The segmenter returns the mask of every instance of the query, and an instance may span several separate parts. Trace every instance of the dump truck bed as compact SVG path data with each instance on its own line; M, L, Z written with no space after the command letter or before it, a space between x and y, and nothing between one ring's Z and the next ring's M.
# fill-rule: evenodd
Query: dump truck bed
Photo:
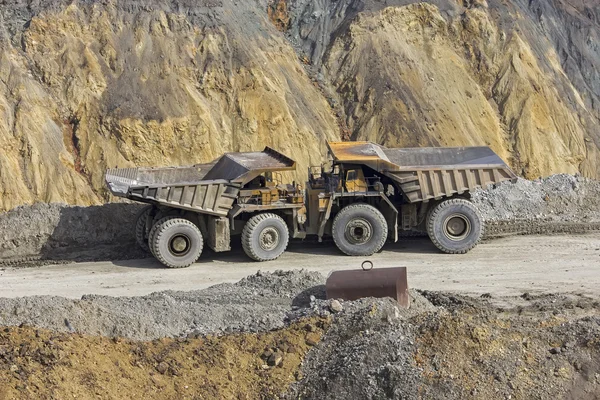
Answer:
M405 148L391 149L369 142L331 142L327 144L335 162L347 164L358 164L365 165L397 182L402 189L408 201L412 203L447 197L480 188L484 188L491 184L517 179L516 175L500 157L489 147L424 148Z
M184 167L109 169L106 174L106 182L113 195L147 203L163 205L219 216L226 216L233 206L241 188L247 183L263 173L273 171L295 170L295 161L268 147L263 152L233 153L228 153L210 163Z

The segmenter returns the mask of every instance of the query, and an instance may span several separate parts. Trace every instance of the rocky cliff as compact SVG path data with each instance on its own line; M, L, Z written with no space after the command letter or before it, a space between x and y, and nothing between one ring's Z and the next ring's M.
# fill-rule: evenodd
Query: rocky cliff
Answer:
M94 204L109 200L102 181L105 167L144 165L176 165L205 162L227 151L245 151L270 145L298 159L300 174L309 164L320 164L325 140L366 139L392 146L490 145L522 175L530 178L557 172L578 173L600 179L600 1L547 1L495 0L435 1L417 4L407 0L250 0L78 1L0 0L0 211L37 201Z
M30 1L1 4L0 89L0 209L9 209L20 204L34 202L96 203L107 199L102 183L105 167L144 165L176 165L206 162L226 151L245 151L269 145L296 157L302 171L309 163L320 164L325 140L339 137L337 123L319 89L313 85L291 46L269 21L266 2L219 3L214 1L172 2L109 1L87 2Z
M315 72L321 74L324 86L330 87L330 101L337 105L353 139L366 139L394 146L463 145L488 144L508 160L518 173L529 178L556 172L580 173L600 179L600 2L596 0L578 2L555 0L544 1L494 0L435 1L417 4L408 0L375 1L371 0L295 0L290 8L291 20L288 36L301 52L311 59Z

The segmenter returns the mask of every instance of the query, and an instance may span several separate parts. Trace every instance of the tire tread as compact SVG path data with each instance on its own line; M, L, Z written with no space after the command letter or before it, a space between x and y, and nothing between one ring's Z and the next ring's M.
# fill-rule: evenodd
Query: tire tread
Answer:
M473 204L473 203L465 199L460 198L457 198L444 201L435 206L429 211L427 219L427 232L434 245L443 252L449 254L465 254L467 253L479 244L485 233L485 227L480 212ZM456 205L463 205L473 209L478 216L481 222L480 227L480 234L477 240L467 248L460 250L452 250L442 245L435 235L434 222L437 216L445 209Z
M281 254L273 259L267 259L259 256L255 250L252 245L252 238L255 231L259 224L264 221L269 219L273 219L280 220L283 224L287 226L284 221L280 216L273 213L262 213L252 217L245 225L243 229L242 236L242 246L245 253L251 258L256 261L262 262L265 261L271 261L279 258ZM288 239L288 243L286 243L282 253L286 251L289 241L289 236Z
M138 214L136 219L135 230L135 236L137 244L141 247L143 251L150 252L150 248L145 234L147 219L149 215L153 208L152 206L147 206L142 209Z
M150 244L152 252L156 259L169 268L186 268L192 265L195 261L195 260L187 265L174 265L168 262L159 251L159 245L160 239L166 229L176 225L187 225L192 227L197 230L202 239L202 235L198 227L192 222L186 219L174 217L170 217L166 217L157 222L153 227L151 233L150 240L153 240ZM204 246L203 239L200 243L200 248L198 256L201 254Z
M384 246L387 239L388 226L387 222L385 218L377 208L369 204L361 203L354 203L356 204L351 204L345 207L339 212L334 219L332 226L332 234L335 244L345 255L354 256L343 249L343 247L338 242L336 233L338 228L336 222L340 216L343 216L344 214L352 212L352 210L360 209L369 210L369 212L373 212L373 214L379 221L384 229L385 234L380 241L377 246L377 250L375 252L379 251ZM363 256L369 256L373 254L368 254Z

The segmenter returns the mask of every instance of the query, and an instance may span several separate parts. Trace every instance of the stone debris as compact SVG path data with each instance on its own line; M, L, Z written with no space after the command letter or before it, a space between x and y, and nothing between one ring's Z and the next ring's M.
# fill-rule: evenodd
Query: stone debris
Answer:
M592 398L597 391L596 371L600 371L600 349L596 346L600 332L600 302L580 295L534 295L503 299L502 306L492 303L496 298L461 296L457 294L411 290L411 308L401 310L393 299L365 299L342 302L325 299L323 275L304 271L259 272L233 284L220 285L196 292L164 292L138 298L90 296L75 301L48 296L0 300L0 325L6 326L0 333L0 372L21 380L21 374L34 374L33 365L39 365L44 377L51 373L71 374L71 355L77 349L64 350L65 344L74 345L78 341L101 342L94 355L88 344L78 357L89 358L88 368L113 368L147 371L110 374L113 379L148 379L162 390L192 390L198 397L217 396L214 388L185 383L169 386L173 380L185 380L190 374L205 373L204 378L222 381L220 388L242 388L244 398L326 399L372 398L407 399L434 398L459 399L475 396L491 398ZM243 384L271 378L268 397L262 389L247 389ZM10 390L24 391L25 385L16 382ZM109 356L110 367L96 361ZM175 397L185 397L183 392L170 393ZM122 352L124 359L111 359ZM15 340L18 345L7 345L9 340ZM112 340L104 341L101 336L110 336Z
M331 311L334 313L338 313L342 311L343 311L343 307L341 303L337 300L333 299L335 300L332 300L330 306L329 306Z

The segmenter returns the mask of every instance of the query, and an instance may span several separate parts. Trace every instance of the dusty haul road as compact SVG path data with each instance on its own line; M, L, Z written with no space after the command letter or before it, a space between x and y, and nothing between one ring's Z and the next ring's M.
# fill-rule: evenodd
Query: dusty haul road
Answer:
M600 296L600 233L586 235L509 237L483 243L467 255L441 255L426 238L410 239L385 247L384 251L370 258L377 267L405 266L409 268L409 286L419 289L460 292L468 294L519 295L524 293L571 292ZM83 294L97 294L115 296L137 296L165 290L197 290L222 282L234 282L259 270L266 271L298 269L302 268L326 274L333 270L353 268L360 268L361 259L340 255L332 243L293 243L279 260L266 263L250 262L240 249L224 254L205 253L199 262L188 269L166 269L153 259L111 262L80 263L32 268L5 268L0 271L0 297L16 297L38 295L54 295L79 299Z

